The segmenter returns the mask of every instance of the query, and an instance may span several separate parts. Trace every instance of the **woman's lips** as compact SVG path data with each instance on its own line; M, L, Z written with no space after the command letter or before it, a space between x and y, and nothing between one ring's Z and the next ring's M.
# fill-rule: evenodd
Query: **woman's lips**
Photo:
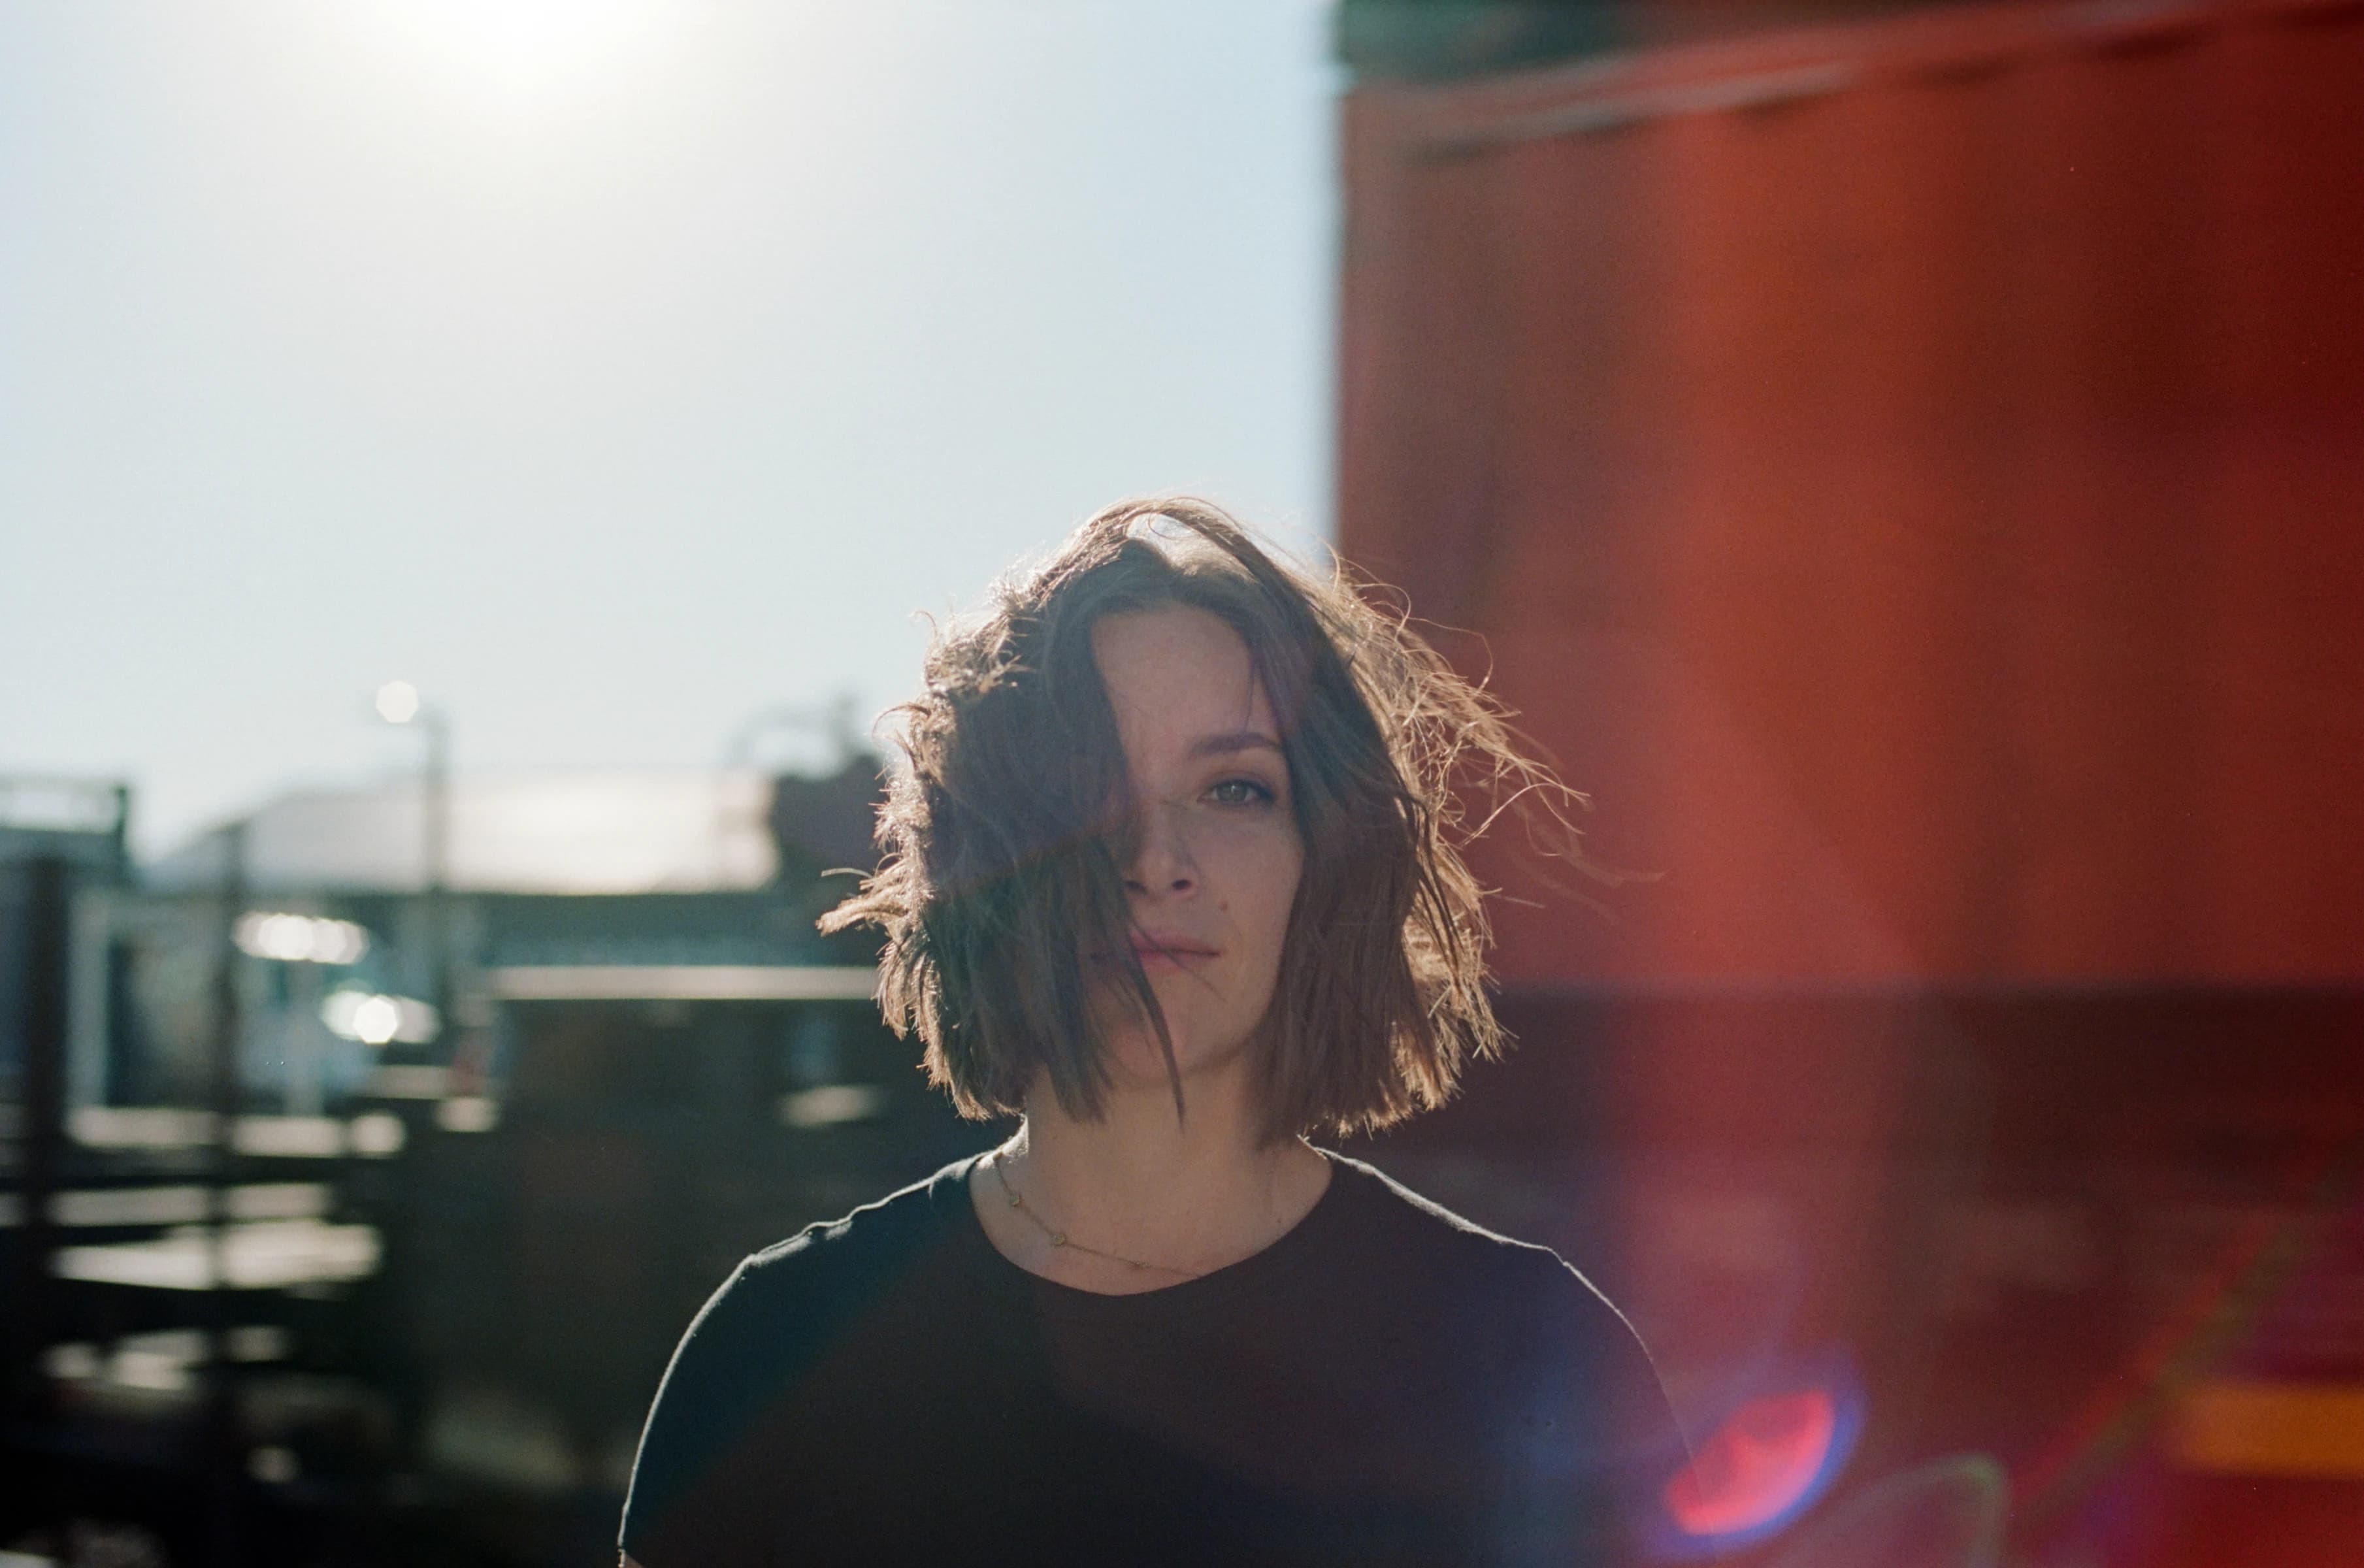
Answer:
M1154 939L1136 939L1132 947L1136 959L1143 967L1179 967L1218 956L1218 950L1203 943L1179 938Z

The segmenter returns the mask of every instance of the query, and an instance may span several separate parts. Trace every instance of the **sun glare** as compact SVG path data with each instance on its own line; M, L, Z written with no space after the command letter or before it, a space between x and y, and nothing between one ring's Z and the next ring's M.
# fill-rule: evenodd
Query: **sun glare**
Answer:
M652 43L671 8L656 0L377 0L356 9L373 35L452 79L451 84L516 109L612 88L630 76Z

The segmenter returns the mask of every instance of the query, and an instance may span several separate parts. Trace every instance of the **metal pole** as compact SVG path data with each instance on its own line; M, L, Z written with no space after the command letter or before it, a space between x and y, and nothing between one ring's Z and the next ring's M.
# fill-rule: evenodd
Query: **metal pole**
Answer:
M53 1210L64 1145L69 873L63 857L44 854L21 865L22 898L18 906L25 930L21 1026L24 1052L17 1156L22 1229L17 1252L21 1277L10 1283L14 1305L7 1313L7 1406L10 1418L39 1419L48 1412L48 1388L41 1359L55 1324L50 1261L59 1239Z
M422 708L418 717L425 730L427 748L423 779L425 852L425 924L429 968L429 1000L436 1011L438 1035L433 1044L441 1048L449 1036L451 965L450 957L449 905L451 789L450 768L450 731L447 718L439 709Z
M230 1189L234 1179L235 1130L242 1097L243 1012L240 981L242 958L234 935L246 901L247 823L238 822L224 829L220 936L215 973L210 1062L210 1098L214 1131L207 1156L209 1284L200 1308L206 1349L204 1448L211 1561L226 1565L241 1561L239 1497L241 1454L238 1451L236 1395L227 1347L232 1304L229 1266Z
M282 1022L288 1067L284 1093L284 1107L290 1115L318 1116L325 1108L320 1010L322 987L320 965L310 961L288 964L285 978L289 1003Z

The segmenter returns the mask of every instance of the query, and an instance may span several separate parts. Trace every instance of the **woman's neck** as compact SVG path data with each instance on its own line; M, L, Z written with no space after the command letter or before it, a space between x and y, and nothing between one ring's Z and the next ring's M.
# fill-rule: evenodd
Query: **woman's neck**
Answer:
M972 1198L996 1248L1030 1272L1085 1289L1117 1295L1158 1288L1229 1265L1268 1247L1304 1217L1327 1186L1330 1165L1299 1138L1267 1142L1249 1096L1211 1084L1193 1086L1182 1118L1163 1086L1108 1095L1101 1116L1087 1121L1068 1117L1045 1087L1030 1096L1020 1133L972 1175Z

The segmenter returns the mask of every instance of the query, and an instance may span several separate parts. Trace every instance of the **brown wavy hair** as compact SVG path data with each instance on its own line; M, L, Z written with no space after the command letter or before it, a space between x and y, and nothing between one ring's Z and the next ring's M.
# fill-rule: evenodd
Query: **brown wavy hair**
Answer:
M1490 938L1482 889L1462 860L1462 847L1507 806L1544 828L1551 847L1582 862L1564 806L1582 803L1524 750L1495 700L1455 673L1373 588L1341 568L1324 580L1275 559L1222 509L1201 499L1129 499L1093 516L1040 568L998 584L985 614L939 631L928 654L925 694L892 711L904 759L877 818L880 868L820 923L825 931L873 925L885 934L878 1000L897 1033L921 1037L927 1072L965 1116L1012 1115L1044 1077L1070 1116L1096 1115L1109 1082L1085 952L1114 953L1165 1053L1180 1115L1186 1110L1166 1026L1132 949L1123 874L1135 832L1121 740L1091 646L1092 625L1111 614L1188 606L1217 615L1244 642L1277 720L1305 854L1273 999L1253 1046L1269 1137L1373 1130L1447 1100L1466 1060L1495 1055L1505 1042L1483 984ZM1476 822L1465 801L1483 798L1490 808Z

